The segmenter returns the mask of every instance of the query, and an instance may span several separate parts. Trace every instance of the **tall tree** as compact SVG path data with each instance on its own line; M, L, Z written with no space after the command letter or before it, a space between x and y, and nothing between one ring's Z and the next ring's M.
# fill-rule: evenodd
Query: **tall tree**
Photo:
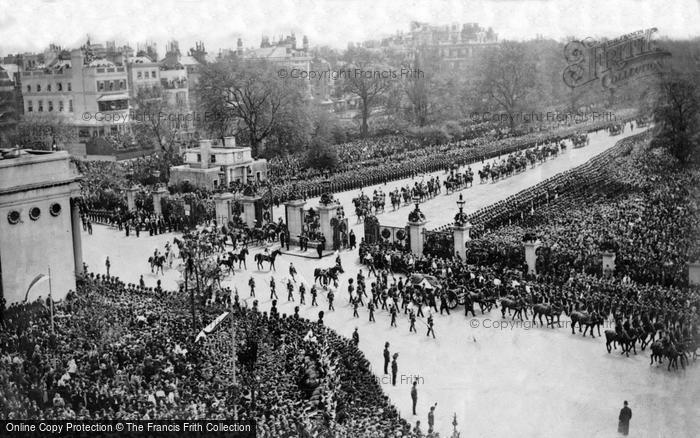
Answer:
M50 150L53 146L60 147L65 144L73 142L77 140L77 135L76 128L70 123L70 119L57 113L46 113L33 113L25 114L17 125L12 142L24 148L28 148Z
M654 117L656 124L656 135L652 144L667 148L671 154L683 163L688 162L698 146L699 134L698 124L700 120L700 103L696 86L686 78L677 74L670 74L659 82L658 96L654 113Z
M524 110L530 91L535 83L535 65L532 59L528 59L525 45L517 42L504 41L497 49L487 54L482 77L481 90L494 106L508 115L510 130L514 130L518 112Z
M171 96L161 87L143 88L138 91L135 101L135 105L138 116L134 126L137 137L148 139L150 138L161 150L166 151L171 150L175 141L178 132L183 129L185 118L184 119L185 112L173 102L171 100Z
M237 133L248 139L254 156L258 155L267 139L272 135L275 127L283 123L285 115L289 115L291 111L301 110L303 103L302 94L308 83L302 80L279 76L280 66L265 61L238 59L207 64L201 71L198 88L202 109L205 115L204 128L221 136L227 133Z
M343 78L343 85L344 91L355 95L360 99L361 134L365 138L369 132L368 123L372 109L381 103L384 96L392 85L392 78L386 77L390 69L383 60L380 52L358 47L350 47L346 53L346 73Z

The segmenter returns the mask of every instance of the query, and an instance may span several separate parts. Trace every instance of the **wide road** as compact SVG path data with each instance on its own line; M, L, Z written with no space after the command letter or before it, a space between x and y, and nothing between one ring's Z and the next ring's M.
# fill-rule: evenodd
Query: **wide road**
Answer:
M617 415L624 399L628 400L634 413L631 425L632 437L683 437L700 436L700 418L697 414L697 402L700 398L700 374L697 363L683 372L667 372L665 367L649 366L649 351L627 358L616 352L608 355L602 340L572 335L569 327L545 329L528 325L512 325L496 311L466 319L460 306L450 315L435 315L436 340L427 337L424 319L417 322L418 334L409 334L407 318L400 316L397 328L389 328L390 317L386 311L376 311L376 323L369 323L366 308L360 308L360 319L352 318L352 310L347 301L347 279L355 276L360 268L356 251L343 251L340 256L347 273L342 276L334 312L326 312L325 323L343 335L350 337L355 327L359 329L361 349L371 362L383 389L405 418L413 424L419 419L426 432L428 408L436 402L436 429L444 436L451 436L452 415L456 414L461 436L584 437L616 437ZM180 273L173 269L158 277L149 272L147 257L175 236L171 234L137 238L97 225L93 235L83 235L85 261L97 272L104 272L104 259L109 254L113 273L127 282L137 283L141 274L149 286L155 286L157 278L161 279L165 288L175 288ZM507 180L466 190L468 211L499 200L557 173L582 163L624 137L609 137L603 133L592 137L590 146L577 150L567 150L564 155ZM252 276L256 281L261 310L270 308L268 285L271 276L276 278L280 299L278 306L281 313L292 314L296 303L287 303L282 282L286 282L289 263L293 262L303 280L313 279L313 268L332 265L332 259L317 260L283 255L278 259L276 272L255 270L250 256L247 271L237 270L223 285L238 289L243 300L248 296L248 279ZM421 205L432 224L447 223L456 211L455 196L443 196ZM394 387L382 372L382 351L384 342L390 342L392 353L399 352L399 383ZM319 310L327 310L327 301L319 295L320 307L301 306L300 315L315 321ZM418 416L411 416L410 384L417 377L419 381ZM396 217L396 224L402 224L409 210L404 208L398 212L381 215L381 219ZM340 193L339 197L346 207L356 192ZM360 239L362 225L358 224L355 229ZM388 183L390 188L409 181Z

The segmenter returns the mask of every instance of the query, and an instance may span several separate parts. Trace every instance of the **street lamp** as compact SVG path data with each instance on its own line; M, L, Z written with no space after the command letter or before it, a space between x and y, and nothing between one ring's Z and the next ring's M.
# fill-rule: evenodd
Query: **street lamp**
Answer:
M194 262L190 254L187 260L186 264L185 273L185 288L186 294L188 291L188 272L190 276L194 270ZM195 308L194 288L189 288L191 307L192 324L196 334ZM199 281L197 276L197 288L199 291Z

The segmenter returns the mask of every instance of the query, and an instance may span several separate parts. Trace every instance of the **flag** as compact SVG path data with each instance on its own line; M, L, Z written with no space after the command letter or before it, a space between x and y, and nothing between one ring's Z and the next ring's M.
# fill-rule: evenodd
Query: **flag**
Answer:
M48 280L49 278L47 275L43 274L39 274L33 279L28 288L26 292L24 302L27 302L30 290L36 285Z
M229 312L224 312L217 317L214 321L201 330L197 336L196 335L195 342L196 342L217 330L222 321L229 315Z

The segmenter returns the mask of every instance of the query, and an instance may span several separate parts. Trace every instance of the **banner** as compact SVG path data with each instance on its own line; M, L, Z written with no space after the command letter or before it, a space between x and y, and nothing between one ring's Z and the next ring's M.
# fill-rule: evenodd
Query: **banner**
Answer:
M33 279L28 288L26 292L24 301L25 303L27 302L30 290L35 286L48 280L49 278L47 275L43 274L39 274Z

